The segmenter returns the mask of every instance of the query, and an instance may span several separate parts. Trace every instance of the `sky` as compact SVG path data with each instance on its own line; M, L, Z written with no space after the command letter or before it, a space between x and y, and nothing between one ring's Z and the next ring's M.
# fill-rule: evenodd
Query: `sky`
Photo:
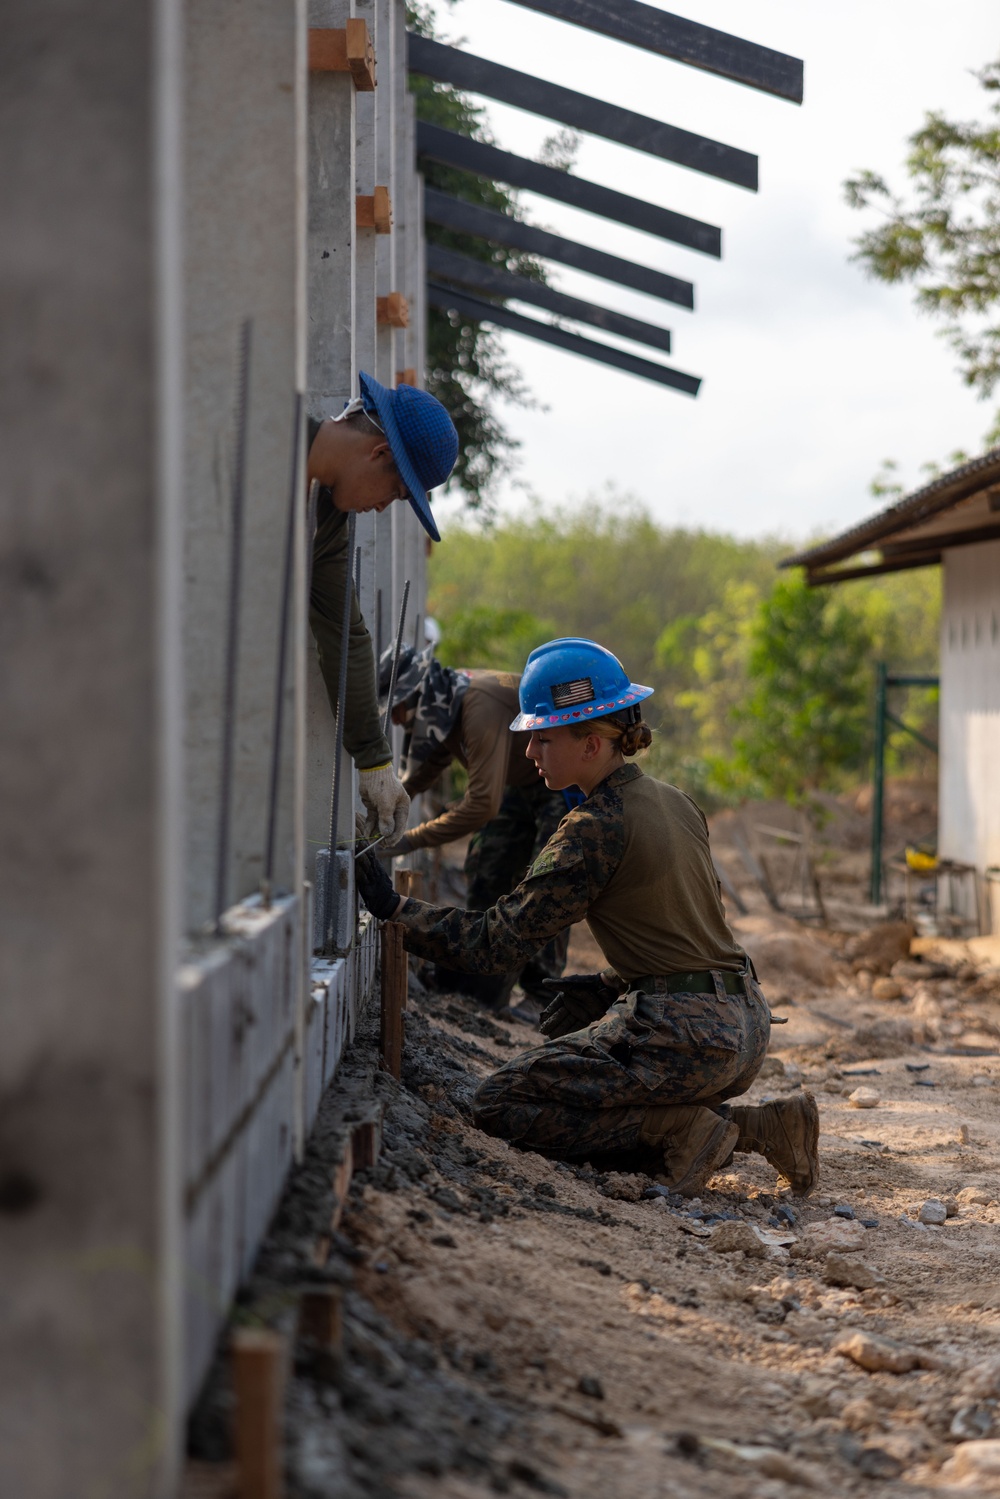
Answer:
M522 445L517 475L498 489L500 514L522 513L529 504L583 506L629 495L661 523L798 541L838 531L882 507L868 487L885 458L894 459L907 489L922 483L921 464L946 461L954 449L981 452L992 409L964 386L935 323L914 309L911 289L874 282L850 261L851 241L872 219L845 206L842 181L867 167L903 188L905 141L931 108L962 118L982 117L984 96L971 72L1000 54L1000 25L995 0L892 0L840 0L833 6L794 0L671 0L672 11L805 60L805 97L801 107L534 13L508 0L461 0L437 6L439 31L466 50L759 155L761 187L756 194L595 137L582 136L575 174L723 227L721 262L533 194L521 195L530 222L695 283L694 313L551 263L550 279L560 290L673 329L672 355L621 344L704 379L696 399L505 331L502 344L540 404L534 411L503 405L503 422ZM536 158L555 123L483 100L498 145ZM442 497L434 508L445 523L462 512L459 501Z

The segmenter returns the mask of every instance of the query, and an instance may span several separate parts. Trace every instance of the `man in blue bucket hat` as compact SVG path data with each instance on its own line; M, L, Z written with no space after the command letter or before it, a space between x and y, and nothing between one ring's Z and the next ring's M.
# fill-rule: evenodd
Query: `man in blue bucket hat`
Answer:
M404 384L389 390L367 373L360 373L360 392L337 417L309 421L307 480L320 482L310 600L310 625L317 644L319 662L332 708L336 711L345 587L352 589L343 744L358 768L360 793L368 814L368 835L397 840L405 829L410 801L392 767L390 746L380 724L373 645L347 574L347 514L381 512L396 500L407 499L429 537L440 540L427 492L447 481L458 455L458 434L444 406L429 393Z

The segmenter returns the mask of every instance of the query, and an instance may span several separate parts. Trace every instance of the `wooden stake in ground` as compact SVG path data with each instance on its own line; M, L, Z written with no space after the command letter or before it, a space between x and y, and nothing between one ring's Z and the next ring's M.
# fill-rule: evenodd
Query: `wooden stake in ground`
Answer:
M407 957L403 945L404 929L400 923L388 922L383 925L381 935L381 1006L380 1053L383 1067L397 1080L401 1075L403 1024L402 1018L407 986Z
M237 1470L237 1493L240 1499L281 1499L284 1494L282 1451L282 1422L287 1361L285 1341L280 1335L266 1330L238 1329L232 1333L231 1347L235 1401L234 1426L234 1445Z
M339 1351L342 1339L342 1294L339 1288L315 1287L304 1291L300 1300L298 1332L299 1338L324 1351Z

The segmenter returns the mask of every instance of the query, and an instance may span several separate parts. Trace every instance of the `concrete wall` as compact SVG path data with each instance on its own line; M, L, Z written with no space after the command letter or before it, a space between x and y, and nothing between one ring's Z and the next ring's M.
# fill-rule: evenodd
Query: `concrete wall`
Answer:
M301 264L303 203L301 118L303 7L274 0L186 0L185 124L186 466L187 517L185 546L186 816L187 925L190 931L214 919L223 706L239 337L243 319L252 319L242 590L231 838L224 907L256 890L261 879L269 769L273 738L280 601L292 457L294 396L305 364ZM289 673L276 878L286 891L296 884L292 734L295 713L294 672ZM292 651L303 646L302 609L297 607ZM305 541L302 523L296 528L300 553Z
M306 0L96 0L88 7L13 0L5 9L0 119L14 148L0 154L0 287L6 335L0 360L0 555L4 675L0 776L6 837L0 845L0 1337L0 1494L25 1499L175 1495L183 1450L183 1420L283 1183L375 980L376 925L350 912L348 953L317 967L308 997L311 852L326 839L334 725L305 628L306 506L297 498L275 903L259 901L273 732L281 581L289 510L295 390L317 414L334 413L356 388L357 353L376 363L375 297L399 288L378 283L376 245L360 256L354 224L356 158L374 155L391 87L359 117L349 75L306 75ZM214 918L238 337L243 319L252 319L249 436L231 833L221 931L206 933ZM374 628L378 587L387 640L403 575L422 587L417 525L407 506L361 523L363 605ZM315 25L344 24L348 0L313 0ZM347 761L342 832L353 832L351 767Z
M1000 866L1000 540L949 550L944 557L944 593L941 634L941 668L940 853L945 857L976 865L980 873L990 866ZM993 911L996 924L1000 911Z
M0 381L0 570L3 580L3 727L0 768L5 831L0 856L0 1283L3 1287L0 1365L0 1492L23 1499L65 1499L66 1494L140 1496L172 1492L179 1434L177 1057L172 995L179 916L181 471L179 8L172 0L95 0L85 7L11 0L3 14L3 48L0 285L5 332Z

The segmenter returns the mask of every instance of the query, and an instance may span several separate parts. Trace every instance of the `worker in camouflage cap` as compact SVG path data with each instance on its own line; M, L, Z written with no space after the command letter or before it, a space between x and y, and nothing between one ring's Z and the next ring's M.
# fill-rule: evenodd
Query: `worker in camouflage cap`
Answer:
M527 734L510 735L508 724L518 708L518 676L508 673L450 668L434 658L432 646L422 651L402 647L392 694L392 718L406 728L404 788L411 798L428 789L456 762L468 772L464 796L437 816L407 831L391 848L398 855L471 837L464 866L468 909L485 910L514 889L569 809L567 799L544 785L525 756ZM547 1004L543 982L564 972L569 932L561 931L500 974L472 974L438 963L434 980L441 989L466 994L493 1011L505 1006L517 982L528 997ZM391 646L380 661L379 688L383 715L388 704L393 655Z
M654 780L629 761L652 741L640 704L652 690L630 681L614 655L589 640L559 640L533 651L522 676L514 732L530 732L527 755L552 790L576 783L586 799L565 817L516 889L486 911L463 911L399 897L373 853L357 860L357 887L373 915L402 923L408 951L473 972L494 973L509 968L566 925L586 919L609 964L601 973L563 978L539 1026L548 1039L485 1078L473 1099L473 1118L485 1132L556 1157L630 1170L651 1170L674 1191L692 1197L736 1151L761 1153L796 1193L808 1193L818 1179L818 1111L810 1093L752 1105L729 1105L752 1085L767 1051L771 1017L751 964L727 925L703 814L684 792Z

